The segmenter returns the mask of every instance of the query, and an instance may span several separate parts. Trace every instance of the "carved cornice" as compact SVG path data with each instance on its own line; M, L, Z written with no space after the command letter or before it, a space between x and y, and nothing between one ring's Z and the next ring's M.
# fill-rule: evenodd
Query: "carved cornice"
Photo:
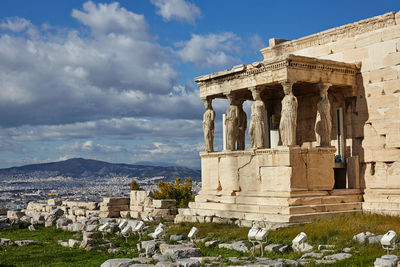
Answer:
M260 74L277 71L278 70L287 69L288 71L292 69L297 70L317 71L321 72L338 73L344 75L349 75L354 76L360 71L356 64L351 64L328 60L292 55L287 55L285 56L277 58L272 61L257 62L246 66L242 64L240 70L234 69L230 69L212 74L199 77L195 79L200 88L214 84L220 84L232 80L238 80L250 77L253 77Z

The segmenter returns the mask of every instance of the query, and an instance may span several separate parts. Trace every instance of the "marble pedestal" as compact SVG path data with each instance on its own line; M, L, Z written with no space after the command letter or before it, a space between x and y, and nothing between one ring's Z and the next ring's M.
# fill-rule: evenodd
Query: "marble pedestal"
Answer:
M334 190L334 156L335 148L317 148L279 147L272 149L264 149L240 151L228 151L208 153L201 153L202 165L202 189L196 197L195 202L191 202L188 209L180 209L175 221L193 221L232 222L244 226L249 226L253 223L269 227L276 227L292 223L307 222L319 216L331 215L345 212L361 210L361 203L362 197L359 190L351 189Z

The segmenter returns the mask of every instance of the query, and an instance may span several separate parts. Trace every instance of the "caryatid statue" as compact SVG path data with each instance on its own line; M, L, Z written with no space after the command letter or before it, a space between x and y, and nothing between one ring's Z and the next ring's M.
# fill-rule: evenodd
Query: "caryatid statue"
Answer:
M238 125L238 130L237 145L237 149L240 150L244 150L245 148L245 135L247 127L247 117L245 112L243 109L243 104L244 100L240 100L238 103L239 112Z
M204 106L206 110L203 116L203 129L204 133L205 149L206 152L213 152L214 127L215 112L212 108L212 99L208 98L204 100Z
M282 84L285 95L281 103L282 105L281 116L279 128L281 140L283 146L296 146L296 139L297 117L297 113L298 105L297 98L293 95L292 88L292 83L287 82Z
M251 107L251 116L249 128L249 137L251 141L251 147L257 149L264 148L264 115L265 107L264 103L261 99L260 93L259 89L255 88L251 90L254 101Z
M228 100L230 105L227 110L226 113L225 128L226 126L226 149L229 150L235 150L236 146L235 147L238 135L239 110L235 97L231 94L228 94L227 97Z
M325 147L330 146L331 136L332 123L331 112L331 108L330 103L328 97L328 90L331 85L327 83L320 83L318 85L320 93L321 99L317 105L317 112L315 124L315 131L317 146Z

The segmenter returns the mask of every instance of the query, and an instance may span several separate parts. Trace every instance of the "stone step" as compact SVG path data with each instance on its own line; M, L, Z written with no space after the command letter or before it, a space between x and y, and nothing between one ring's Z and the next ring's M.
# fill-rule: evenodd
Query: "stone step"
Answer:
M397 203L377 202L365 202L361 205L363 206L363 210L370 212L376 212L376 213L392 215L396 216L400 215L400 205Z
M387 194L381 193L383 194L365 194L364 197L365 202L386 203L393 203L400 204L400 195L395 195Z
M323 212L304 214L299 214L291 215L289 221L291 223L296 223L311 222L316 219L319 218L327 218L340 215L344 215L349 214L362 212L361 208L358 210L336 211L330 212Z
M214 217L225 218L231 221L237 220L251 222L267 222L273 224L297 223L310 222L318 218L328 218L334 216L349 214L356 212L363 212L360 210L336 211L334 212L325 212L305 214L284 215L274 214L266 214L246 213L240 212L236 213L232 212L207 210L189 210L189 215L188 212L180 213L176 218L177 221L189 221L193 222L200 221L198 222L205 220L199 218L210 217ZM248 225L251 226L251 223Z
M312 205L298 206L294 207L290 207L290 214L301 214L316 213L327 212L346 211L361 210L362 208L362 202L352 202L350 203L344 203L330 204Z
M202 209L209 210L226 211L250 213L265 214L283 214L283 215L312 213L319 212L341 211L344 210L360 210L362 206L361 202L340 203L311 205L291 206L287 207L278 205L247 205L235 204L217 203L207 202L203 203L195 202L189 202L189 209Z
M179 214L183 216L203 216L227 218L252 221L284 222L296 222L311 221L316 218L318 218L325 215L330 216L333 214L345 214L353 212L357 212L361 211L362 203L352 203L352 205L344 205L341 209L338 205L332 210L333 206L329 209L327 208L323 211L319 211L317 212L313 211L309 213L305 212L302 210L298 210L298 213L287 214L277 213L266 213L242 211L238 210L234 211L223 209L209 209L201 208L179 209ZM299 212L303 211L303 213Z
M329 195L318 196L298 197L270 197L266 196L262 197L258 196L223 196L201 195L197 195L195 199L195 203L218 203L233 204L256 205L265 205L266 202L269 205L291 206L304 205L329 204L339 203L356 202L361 202L363 198L359 192L358 194Z

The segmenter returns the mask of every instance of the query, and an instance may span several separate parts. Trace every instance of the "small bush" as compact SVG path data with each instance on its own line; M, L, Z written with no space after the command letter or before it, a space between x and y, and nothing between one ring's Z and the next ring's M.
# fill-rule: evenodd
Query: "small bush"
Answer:
M133 179L130 184L130 190L133 191L141 190L136 180L134 179Z
M156 199L175 199L178 206L182 208L187 207L189 202L194 200L194 196L192 193L192 182L191 178L185 178L183 185L180 178L176 178L175 183L171 182L167 182L161 181L158 182L159 191L157 190L154 191L153 196Z

